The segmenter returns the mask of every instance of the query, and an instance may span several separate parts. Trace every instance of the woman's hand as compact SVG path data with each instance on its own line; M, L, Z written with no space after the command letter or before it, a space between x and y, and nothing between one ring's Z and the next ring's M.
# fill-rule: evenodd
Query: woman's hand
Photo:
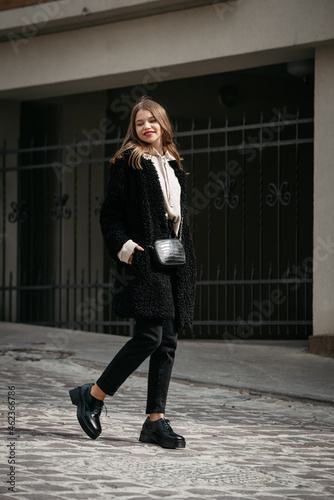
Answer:
M137 245L136 246L134 250L130 256L128 262L129 265L131 265L136 248L137 249L141 251L145 251L144 250L141 246Z

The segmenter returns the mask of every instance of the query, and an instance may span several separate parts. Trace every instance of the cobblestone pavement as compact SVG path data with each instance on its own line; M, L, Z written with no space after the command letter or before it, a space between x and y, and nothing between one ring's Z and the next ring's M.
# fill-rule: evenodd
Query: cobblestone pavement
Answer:
M1 419L2 423L1 498L22 500L81 499L121 499L126 500L170 498L175 499L299 499L313 499L334 498L334 444L333 425L334 407L273 398L224 389L171 382L168 415L175 431L186 436L187 447L183 450L166 450L154 445L143 444L138 441L140 429L145 417L146 378L132 375L114 398L107 398L108 414L102 416L103 433L97 441L91 441L81 430L76 419L76 408L69 402L68 389L95 380L100 373L96 370L75 364L71 358L64 359L16 360L9 354L1 356ZM15 428L13 437L8 433L8 386L15 386ZM10 470L8 462L11 451L15 461L15 469ZM15 491L8 491L10 475L15 482Z

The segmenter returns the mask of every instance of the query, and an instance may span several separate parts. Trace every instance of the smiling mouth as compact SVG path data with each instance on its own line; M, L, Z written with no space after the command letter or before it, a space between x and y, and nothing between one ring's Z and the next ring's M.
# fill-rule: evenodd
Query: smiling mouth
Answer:
M154 134L153 130L152 132L149 132L143 134L146 136L148 136Z

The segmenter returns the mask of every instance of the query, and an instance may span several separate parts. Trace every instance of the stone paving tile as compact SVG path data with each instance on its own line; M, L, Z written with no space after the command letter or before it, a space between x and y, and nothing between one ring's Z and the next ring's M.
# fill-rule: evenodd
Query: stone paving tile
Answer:
M95 380L100 373L75 364L70 360L17 361L8 356L2 356L0 370L2 383L1 398L2 443L10 443L7 425L7 386L15 385L16 399L16 465L16 492L8 492L6 482L8 451L2 452L1 473L4 479L0 497L20 500L83 499L105 499L120 498L126 500L165 499L256 500L279 499L310 500L334 497L334 442L333 427L334 407L253 395L242 392L171 382L168 415L175 431L185 435L187 446L185 450L165 450L159 447L140 443L138 437L145 415L146 378L132 376L113 398L106 399L108 414L102 416L103 433L97 441L91 441L81 430L76 419L76 409L70 402L68 390L76 385Z

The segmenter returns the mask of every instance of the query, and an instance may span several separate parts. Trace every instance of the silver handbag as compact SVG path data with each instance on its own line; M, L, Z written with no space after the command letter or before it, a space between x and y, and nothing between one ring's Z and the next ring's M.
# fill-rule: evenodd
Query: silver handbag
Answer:
M153 258L156 266L160 268L175 267L185 264L186 260L185 251L182 243L179 238L173 237L174 231L172 230L168 239L160 239L155 241L152 247ZM180 237L181 239L182 221L181 219L180 230Z

